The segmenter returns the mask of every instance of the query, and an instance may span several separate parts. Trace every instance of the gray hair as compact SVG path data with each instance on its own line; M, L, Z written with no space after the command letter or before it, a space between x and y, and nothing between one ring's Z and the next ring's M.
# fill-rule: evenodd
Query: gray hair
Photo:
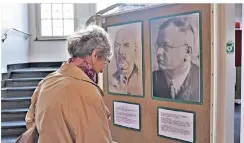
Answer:
M68 40L68 51L72 58L73 57L78 57L83 58L88 56L91 55L91 54L93 50L97 50L97 55L98 57L109 58L112 56L113 50L112 46L108 33L102 28L98 26L94 25L90 25L84 29L79 30L74 33Z
M171 18L167 20L162 24L160 25L159 30L159 34L161 30L165 30L170 24L172 24L181 30L179 31L181 32L185 32L185 33L190 31L194 36L195 34L194 30L192 26L189 22L189 19L186 17L173 17L175 18ZM160 43L159 36L157 39L157 44L159 44Z

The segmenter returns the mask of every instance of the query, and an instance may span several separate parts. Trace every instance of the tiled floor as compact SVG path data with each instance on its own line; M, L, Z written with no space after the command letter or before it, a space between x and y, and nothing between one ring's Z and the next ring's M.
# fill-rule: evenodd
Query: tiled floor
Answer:
M240 123L241 119L240 121L241 113L241 104L235 104L235 113L234 117L235 115L234 120L234 143L240 143Z

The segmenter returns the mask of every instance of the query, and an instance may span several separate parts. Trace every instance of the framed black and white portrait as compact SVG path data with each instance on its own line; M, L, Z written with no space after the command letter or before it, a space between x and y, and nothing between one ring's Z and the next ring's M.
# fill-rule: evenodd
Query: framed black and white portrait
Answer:
M150 37L151 71L151 80L152 98L159 100L165 100L179 102L183 102L195 104L202 104L202 39L201 32L202 28L201 23L201 11L194 11L190 12L182 13L160 17L152 18L149 21Z
M132 96L137 97L144 97L144 92L143 85L144 87L143 72L143 47L142 38L143 34L142 30L143 26L142 25L142 21L134 21L132 22L120 23L107 26L107 31L110 35L111 41L114 47L114 53L110 63L107 68L107 88L109 94L118 95Z

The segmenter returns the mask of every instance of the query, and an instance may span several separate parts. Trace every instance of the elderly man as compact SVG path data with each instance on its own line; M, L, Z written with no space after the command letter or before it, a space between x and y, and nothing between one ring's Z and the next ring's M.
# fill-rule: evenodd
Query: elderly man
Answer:
M172 18L164 22L161 26L160 26L156 43L157 43L157 58L158 66L159 70L153 72L153 97L169 98L179 100L192 101L199 102L200 97L199 96L199 67L191 62L192 48L197 48L193 46L195 45L195 40L194 31L191 25L186 18Z
M139 79L140 75L139 70L135 62L136 62L137 58L137 54L138 54L135 37L134 33L130 30L125 28L121 28L116 34L114 44L114 52L116 63L117 71L111 75L113 76L109 78L111 80L109 81L110 85L109 88L111 92L127 94L136 95L141 95L141 83L143 82L139 82Z

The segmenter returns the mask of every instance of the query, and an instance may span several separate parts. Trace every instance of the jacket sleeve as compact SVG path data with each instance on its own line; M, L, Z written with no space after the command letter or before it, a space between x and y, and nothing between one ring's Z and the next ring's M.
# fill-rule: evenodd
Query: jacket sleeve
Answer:
M31 98L31 103L29 107L29 109L25 117L26 125L27 129L31 128L34 124L35 120L34 117L35 117L34 113L35 115L35 106L37 99L41 86L43 82L43 79L37 86Z
M86 85L90 83L86 83L83 87L82 89L85 89L85 91L78 88L74 86L72 86L66 90L64 91L70 96L65 96L64 101L62 106L64 118L69 129L73 129L73 134L71 131L71 135L74 134L73 138L75 142L90 143L112 143L112 140L107 118L106 107L101 96L99 94L95 86L91 85Z

